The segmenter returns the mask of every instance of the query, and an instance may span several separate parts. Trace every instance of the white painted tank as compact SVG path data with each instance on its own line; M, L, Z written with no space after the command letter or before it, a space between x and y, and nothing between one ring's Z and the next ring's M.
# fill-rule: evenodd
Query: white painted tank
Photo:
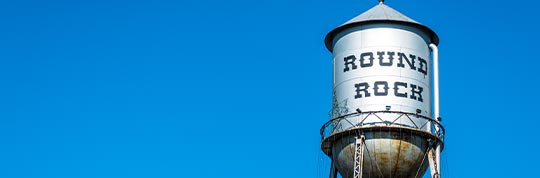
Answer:
M432 61L430 55L429 44L439 42L436 34L428 28L416 22L385 5L381 3L363 14L330 32L326 38L326 45L333 54L333 87L335 95L334 100L347 106L350 113L358 109L362 111L380 111L385 110L415 113L431 117L431 89L430 85ZM384 14L395 14L395 19ZM378 18L381 15L385 17Z
M380 177L422 177L428 166L427 152L438 145L442 145L442 136L444 131L437 121L432 119L432 90L433 62L430 50L430 44L437 45L439 40L436 34L429 28L409 18L381 2L379 4L328 33L325 40L326 47L333 53L333 99L332 120L324 126L321 132L323 136L322 150L331 157L334 165L344 178L352 178L354 170L355 146L360 135L365 138L364 147L370 159L364 158L363 162L370 165L363 167L361 175Z
M422 115L430 116L431 112L430 68L431 64L429 48L429 38L420 31L408 26L397 24L367 24L348 29L338 33L333 43L334 80L333 85L337 101L346 101L350 108L358 108L363 111L378 111L385 110L390 106L388 110L415 113L419 108Z

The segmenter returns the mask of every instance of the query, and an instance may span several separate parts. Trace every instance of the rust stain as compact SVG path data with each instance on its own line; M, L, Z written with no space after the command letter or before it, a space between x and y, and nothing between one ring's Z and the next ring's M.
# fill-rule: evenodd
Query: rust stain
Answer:
M397 158L394 165L393 170L391 175L396 175L396 171L398 170L399 162L401 157L400 153L401 155L401 150L402 140L398 140L397 154L396 158L397 156Z
M363 134L366 136L366 142L363 173L364 177L390 177L413 178L419 169L421 175L426 171L427 165L422 160L427 144L427 140L421 135L414 134L410 132L403 132L399 130L390 131L388 130L372 130ZM343 178L352 178L354 170L355 142L355 134L349 134L336 138L331 147L332 158Z

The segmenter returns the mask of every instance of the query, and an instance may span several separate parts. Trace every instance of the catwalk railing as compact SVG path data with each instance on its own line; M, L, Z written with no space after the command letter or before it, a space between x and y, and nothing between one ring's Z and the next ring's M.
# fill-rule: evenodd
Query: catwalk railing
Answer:
M353 130L357 130L367 128L387 127L392 128L403 128L420 131L434 136L443 141L445 132L444 128L438 121L428 117L414 113L401 112L395 111L371 111L367 112L359 112L348 114L332 119L323 125L320 131L321 137L322 140L334 134L341 133Z

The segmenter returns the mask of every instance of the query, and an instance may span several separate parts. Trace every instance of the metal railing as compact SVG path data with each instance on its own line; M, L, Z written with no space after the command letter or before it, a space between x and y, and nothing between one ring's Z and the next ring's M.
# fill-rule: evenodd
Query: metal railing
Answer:
M352 113L348 114L332 119L324 124L320 131L322 141L323 140L332 135L337 133L341 133L352 130L356 130L365 128L384 127L406 128L423 132L434 136L443 141L445 132L444 127L437 121L431 118L414 113L401 112L397 111L368 111L370 112Z

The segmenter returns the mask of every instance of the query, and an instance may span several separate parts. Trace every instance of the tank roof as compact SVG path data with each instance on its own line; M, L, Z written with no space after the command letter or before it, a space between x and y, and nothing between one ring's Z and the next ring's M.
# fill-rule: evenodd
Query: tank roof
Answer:
M359 15L350 20L331 31L326 35L325 40L325 44L328 50L331 51L333 50L333 44L334 36L345 29L360 25L366 24L381 23L389 23L409 25L420 29L424 31L428 34L430 39L434 44L438 45L439 39L436 33L428 27L406 16L394 9L386 5L381 1L379 4Z

